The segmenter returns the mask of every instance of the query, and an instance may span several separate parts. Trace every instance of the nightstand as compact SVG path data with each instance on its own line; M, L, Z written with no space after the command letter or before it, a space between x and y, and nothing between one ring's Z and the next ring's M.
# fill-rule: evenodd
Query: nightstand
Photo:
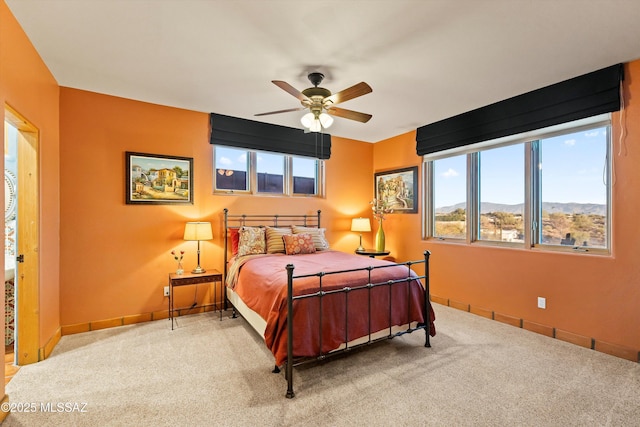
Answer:
M207 269L205 273L201 273L197 274L193 273L186 273L179 275L175 273L169 273L169 315L171 322L171 328L174 329L174 313L176 309L174 307L174 296L173 298L174 287L192 285L196 285L204 283L214 283L213 291L214 307L215 310L215 304L217 283L220 283L221 292L220 293L221 298L219 303L222 304L224 288L222 285L222 274L218 271L214 269ZM220 309L220 320L222 320L222 305Z
M390 251L385 250L383 251L378 251L374 249L366 249L362 250L356 250L355 253L359 255L364 255L373 258L377 256L385 256L390 254Z

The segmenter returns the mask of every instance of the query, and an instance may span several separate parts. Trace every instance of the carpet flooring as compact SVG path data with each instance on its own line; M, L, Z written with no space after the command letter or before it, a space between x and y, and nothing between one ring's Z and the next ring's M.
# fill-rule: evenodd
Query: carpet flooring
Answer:
M437 336L432 339L432 348L425 348L423 331L382 342L327 361L302 366L294 370L296 398L285 399L286 385L283 373L271 374L273 358L261 339L242 318L218 320L218 313L210 312L178 318L174 332L165 320L64 336L47 360L22 367L5 388L14 409L6 418L4 426L365 426L640 426L640 364L610 356L444 306L435 304Z

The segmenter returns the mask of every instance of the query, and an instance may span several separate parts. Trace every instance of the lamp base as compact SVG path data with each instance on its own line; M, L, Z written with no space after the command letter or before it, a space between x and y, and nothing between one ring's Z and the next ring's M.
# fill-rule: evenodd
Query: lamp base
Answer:
M365 249L362 244L362 233L360 233L359 240L359 247L355 250L359 252L366 250Z
M196 274L201 274L206 272L207 271L199 266L198 266L192 270L191 273Z

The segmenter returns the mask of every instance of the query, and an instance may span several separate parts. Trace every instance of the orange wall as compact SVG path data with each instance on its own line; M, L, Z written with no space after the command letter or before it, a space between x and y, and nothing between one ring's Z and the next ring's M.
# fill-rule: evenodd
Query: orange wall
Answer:
M333 137L331 159L326 162L326 199L223 195L212 195L212 147L208 142L208 114L161 106L62 87L60 98L61 261L61 325L69 325L164 310L168 303L161 290L167 283L167 274L175 269L175 262L169 253L174 249L186 250L185 269L194 268L196 243L182 241L184 223L189 220L211 220L215 240L201 243L201 266L223 270L222 210L227 207L231 213L312 213L322 209L322 225L327 227L327 235L334 248L352 251L357 245L358 236L349 231L351 217L368 214L368 203L372 193L373 145ZM125 151L194 157L194 204L173 206L125 205ZM193 300L194 287L177 288L176 303L186 305ZM198 301L205 296L202 288Z
M39 337L40 347L44 346L52 337L60 326L59 291L60 287L59 276L59 207L59 167L60 163L59 148L59 87L52 75L3 1L0 4L0 101L11 106L39 129L40 195L40 285L39 293L40 303L39 312L40 320Z
M185 268L195 265L195 243L181 241L185 220L206 219L213 221L215 240L202 243L202 266L222 269L221 209L228 207L233 213L284 212L312 213L321 208L332 247L350 252L357 244L357 234L349 232L350 217L371 215L368 202L372 197L374 171L422 164L415 152L415 132L410 132L373 145L333 137L333 156L327 163L327 199L226 196L212 196L212 149L208 142L208 114L159 106L93 93L59 87L2 0L0 4L0 99L13 107L40 128L41 198L41 234L40 345L44 345L60 326L163 310L167 302L160 292L175 264L169 253L173 249L186 249ZM640 264L635 259L640 233L636 213L640 207L640 149L639 105L640 85L633 80L640 77L640 61L627 66L625 84L625 138L621 145L615 137L612 256L601 256L552 253L538 250L520 250L463 245L421 240L421 214L390 215L385 224L388 247L398 260L418 259L426 248L432 251L432 294L627 347L640 348L640 292ZM194 157L195 201L193 206L141 206L124 204L124 151L133 151ZM547 297L547 310L536 309L536 296ZM363 234L365 246L371 246L374 232ZM614 131L619 134L618 114L614 114Z
M421 215L391 215L385 222L386 241L399 259L417 259L426 248L431 251L431 290L434 295L603 341L640 351L640 281L640 263L637 259L640 237L640 229L637 213L640 208L640 120L640 61L636 61L626 66L624 88L626 110L622 114L626 130L623 142L618 141L620 113L613 114L614 144L614 178L612 190L612 256L554 253L537 250L522 250L421 240ZM374 171L421 164L421 160L415 153L415 133L411 132L374 144ZM537 296L547 297L547 310L537 309Z

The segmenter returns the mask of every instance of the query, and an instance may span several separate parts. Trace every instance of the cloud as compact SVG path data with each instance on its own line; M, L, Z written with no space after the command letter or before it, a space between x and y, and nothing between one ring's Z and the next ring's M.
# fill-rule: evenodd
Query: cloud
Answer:
M574 146L576 144L576 140L574 139L569 139L564 141L564 144L570 146Z
M601 133L597 130L592 131L586 132L585 131L585 136L590 138L595 137L596 137Z
M218 163L222 164L223 165L231 165L232 163L232 161L227 157L223 157L225 156L218 158Z
M449 169L441 174L442 177L449 178L458 176L459 174L457 171L451 168L449 168Z

